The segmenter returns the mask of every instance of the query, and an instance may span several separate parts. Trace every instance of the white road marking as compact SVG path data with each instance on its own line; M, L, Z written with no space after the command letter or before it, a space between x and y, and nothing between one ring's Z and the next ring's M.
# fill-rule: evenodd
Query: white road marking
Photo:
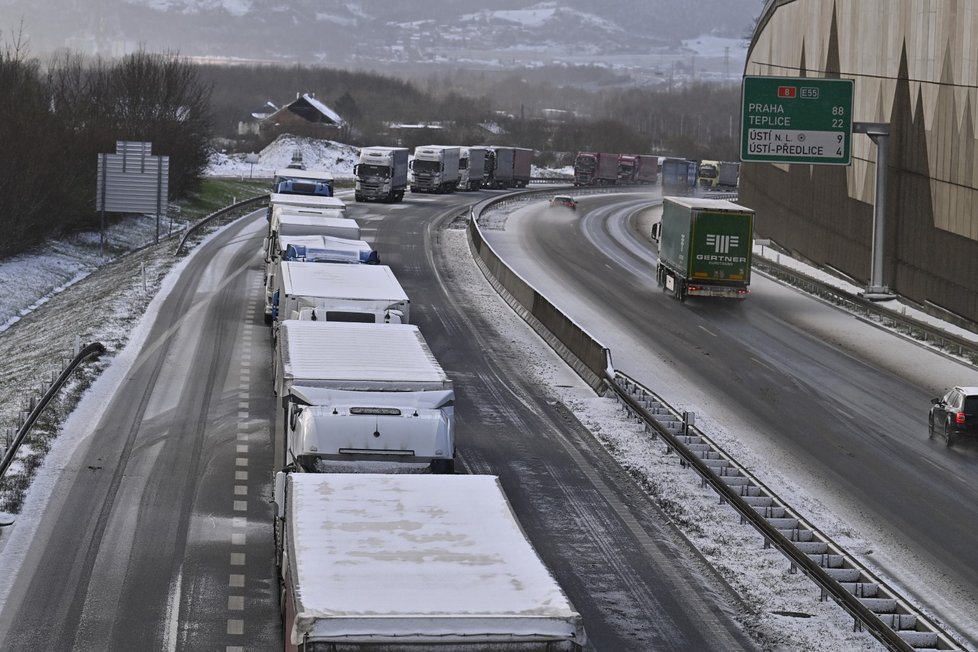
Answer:
M705 332L713 337L717 337L717 335L713 333L701 325L697 326L699 328Z
M179 632L179 616L182 588L182 565L171 587L167 602L167 612L166 621L167 625L165 633L164 648L169 652L176 652L177 648Z
M766 368L769 370L774 371L774 369L765 363L755 358L751 357L750 359L757 364Z

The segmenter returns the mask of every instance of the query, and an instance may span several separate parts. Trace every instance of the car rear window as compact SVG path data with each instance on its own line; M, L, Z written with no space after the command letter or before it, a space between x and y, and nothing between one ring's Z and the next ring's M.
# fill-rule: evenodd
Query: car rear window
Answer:
M967 413L978 413L978 396L966 396L964 402L963 412Z

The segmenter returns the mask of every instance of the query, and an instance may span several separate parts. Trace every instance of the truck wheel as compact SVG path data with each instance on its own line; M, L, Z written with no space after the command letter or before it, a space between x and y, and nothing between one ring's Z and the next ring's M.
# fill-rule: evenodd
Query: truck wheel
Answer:
M399 202L402 201L405 193L404 189L397 191L396 195L395 196L395 202Z
M264 314L264 321L265 325L270 326L271 326L273 322L273 318L271 314Z
M361 194L355 194L355 201L358 202L362 202L363 200L363 195Z
M681 303L686 301L686 291L685 282L679 280L676 285L675 296Z

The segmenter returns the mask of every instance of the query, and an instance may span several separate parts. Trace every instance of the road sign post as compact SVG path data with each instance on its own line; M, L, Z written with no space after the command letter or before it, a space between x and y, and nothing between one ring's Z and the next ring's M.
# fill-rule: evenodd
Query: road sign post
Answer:
M849 165L851 160L853 80L811 78L744 77L742 93L741 160L745 162L790 163L836 165Z
M867 134L877 146L876 177L874 209L873 240L871 253L872 261L870 282L863 295L866 299L878 301L893 299L896 295L883 284L883 274L885 231L888 146L891 126L887 123L856 122L854 126L854 132Z

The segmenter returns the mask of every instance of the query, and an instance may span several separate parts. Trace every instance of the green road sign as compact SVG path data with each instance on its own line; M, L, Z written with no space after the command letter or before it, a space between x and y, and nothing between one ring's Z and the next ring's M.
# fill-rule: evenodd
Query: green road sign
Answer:
M747 162L793 163L813 164L850 165L851 158L853 81L839 79L809 78L744 77L742 97L741 160Z

